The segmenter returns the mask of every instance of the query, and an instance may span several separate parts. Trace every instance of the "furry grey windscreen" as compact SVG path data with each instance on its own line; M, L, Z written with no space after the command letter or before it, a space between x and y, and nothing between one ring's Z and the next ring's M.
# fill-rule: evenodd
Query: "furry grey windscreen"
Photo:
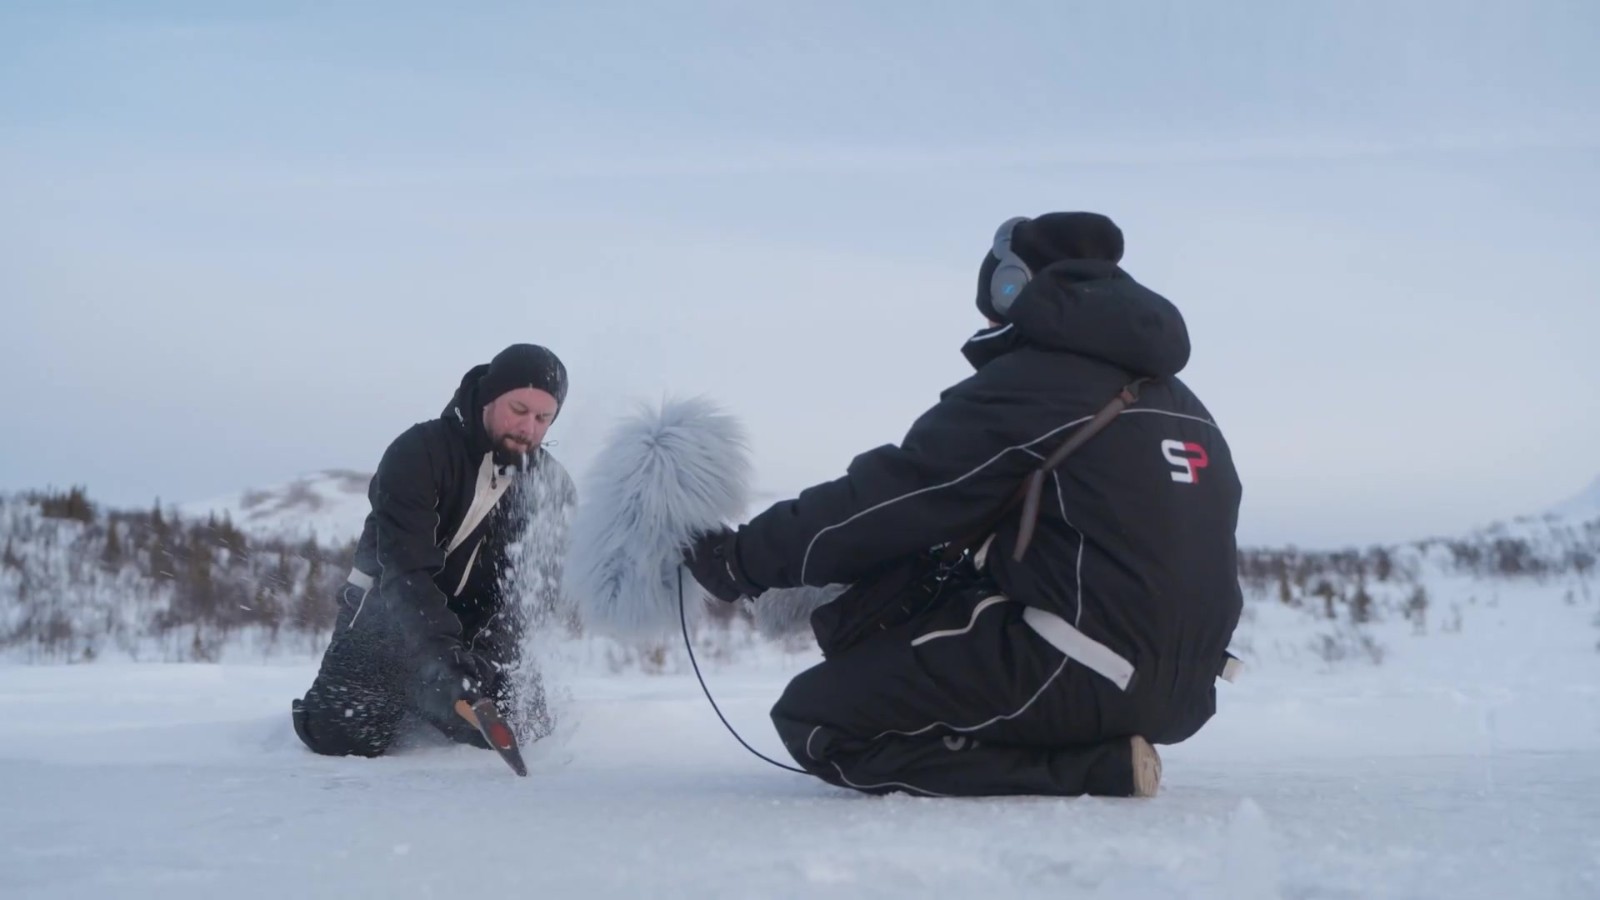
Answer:
M682 554L693 534L736 522L747 510L751 469L743 425L705 398L665 400L658 408L643 407L617 424L585 475L572 525L570 550L565 575L565 589L587 627L623 639L658 638L678 629L678 595ZM685 570L681 577L690 616L697 618L705 602L703 592Z

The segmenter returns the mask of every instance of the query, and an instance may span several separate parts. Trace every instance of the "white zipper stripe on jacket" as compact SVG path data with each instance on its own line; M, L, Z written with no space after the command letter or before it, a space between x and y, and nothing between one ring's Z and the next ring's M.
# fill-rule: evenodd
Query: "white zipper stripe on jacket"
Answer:
M459 597L467 584L469 578L477 555L483 543L484 538L480 538L475 544L471 553L463 570L461 579L456 588L453 595Z
M477 476L473 499L467 513L445 552L447 556L455 551L488 515L508 487L511 479L496 477L492 452L485 454Z
M488 515L508 488L511 479L507 477L497 477L492 452L485 454L477 474L473 497L467 513L446 550L446 558L455 551ZM378 579L353 567L346 580L369 592ZM439 501L435 500L435 542L441 520L437 512ZM465 570L470 572L477 550L476 546ZM458 586L455 592L458 596L463 587Z

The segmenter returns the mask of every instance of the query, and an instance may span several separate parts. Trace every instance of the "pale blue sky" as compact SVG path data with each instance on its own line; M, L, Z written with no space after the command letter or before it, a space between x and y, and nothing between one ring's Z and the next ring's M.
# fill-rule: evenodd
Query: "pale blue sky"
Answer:
M967 367L956 350L976 325L975 272L995 226L1010 215L1093 208L1117 218L1128 235L1127 270L1185 310L1196 346L1186 377L1225 426L1247 487L1240 537L1251 543L1345 544L1447 533L1556 503L1600 473L1600 297L1600 62L1600 4L1579 2L1460 3L690 3L426 4L4 3L0 11L0 378L7 385L0 490L79 483L113 503L200 499L326 467L371 468L392 435L441 408L462 371L514 340L545 342L565 358L574 377L569 407L551 434L576 472L633 399L706 391L748 421L764 485L787 492L839 473L855 452L897 437Z

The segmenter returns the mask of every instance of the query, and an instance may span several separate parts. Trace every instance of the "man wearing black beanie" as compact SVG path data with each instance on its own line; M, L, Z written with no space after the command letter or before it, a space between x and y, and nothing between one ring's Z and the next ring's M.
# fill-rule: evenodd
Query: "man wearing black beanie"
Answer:
M730 602L781 587L848 585L809 617L825 660L794 678L771 711L776 730L798 765L829 783L871 793L902 791L934 796L1016 794L1154 796L1162 764L1154 746L1189 739L1215 712L1215 681L1232 673L1227 649L1241 610L1234 534L1242 490L1223 433L1196 395L1176 377L1190 358L1189 334L1178 308L1122 271L1123 233L1110 218L1092 212L1059 212L1002 223L980 265L976 307L990 323L961 347L976 372L942 393L900 441L856 455L843 477L808 488L739 527L696 537L684 562L708 593Z
M408 712L426 720L456 740L487 746L458 705L489 700L499 716L523 723L525 736L547 730L548 720L538 679L511 677L521 664L520 644L529 613L512 590L517 562L536 571L522 574L535 593L527 606L541 612L554 603L565 523L576 494L571 478L542 444L567 397L567 371L557 355L541 345L514 344L466 372L441 416L407 428L386 450L369 486L370 511L355 552L353 569L339 593L335 629L312 687L292 705L295 730L307 747L321 754L377 756L390 749ZM531 553L513 561L512 549L537 526Z

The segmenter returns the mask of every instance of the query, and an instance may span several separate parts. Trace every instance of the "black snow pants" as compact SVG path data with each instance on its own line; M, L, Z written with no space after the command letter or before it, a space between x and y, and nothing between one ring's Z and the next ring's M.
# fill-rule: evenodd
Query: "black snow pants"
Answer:
M965 586L940 604L902 624L874 634L794 677L770 713L790 754L807 771L832 784L871 793L908 792L936 797L1028 794L1129 796L1133 790L1130 702L1115 683L1068 658L1023 621L1024 606L981 584Z
M412 653L381 601L362 588L349 582L340 587L334 631L310 690L291 705L295 731L309 749L324 755L377 757L390 749L410 717L427 722L453 740L488 749L487 741L453 711L454 692L426 674L431 667ZM497 665L498 672L484 690L513 725L532 723L536 727L545 710L542 686L538 678L512 678L519 665L520 630L508 616L486 615L479 620L463 621L465 640L474 651Z

